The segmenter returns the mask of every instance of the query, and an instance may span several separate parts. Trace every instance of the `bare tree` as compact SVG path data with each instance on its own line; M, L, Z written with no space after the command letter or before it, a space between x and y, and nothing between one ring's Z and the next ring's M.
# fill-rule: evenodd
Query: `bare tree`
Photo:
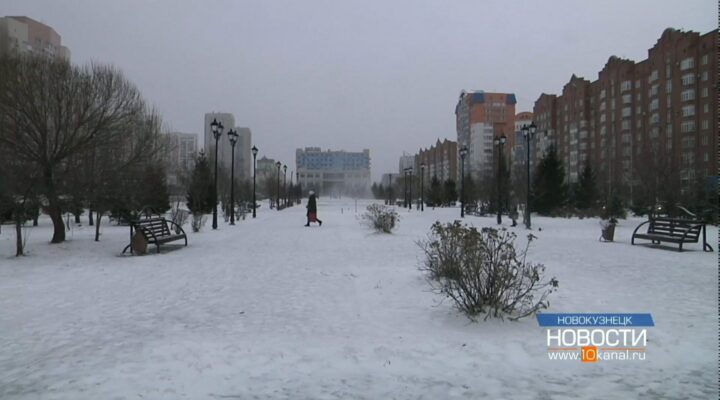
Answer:
M115 68L98 64L82 67L74 66L65 61L40 56L0 57L0 69L3 73L4 84L0 85L0 114L4 117L0 129L0 148L20 161L31 165L42 173L41 189L46 198L46 210L52 220L54 227L52 243L65 241L65 228L62 220L61 199L64 167L72 157L88 152L102 144L115 142L145 110L139 91Z

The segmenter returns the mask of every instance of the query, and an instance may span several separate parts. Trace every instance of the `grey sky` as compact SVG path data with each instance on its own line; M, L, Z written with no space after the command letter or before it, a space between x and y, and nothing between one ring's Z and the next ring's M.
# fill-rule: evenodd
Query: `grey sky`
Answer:
M414 152L442 137L455 140L454 107L461 88L517 93L519 111L529 110L541 92L558 93L573 73L594 81L610 55L642 60L667 26L705 33L717 27L718 9L716 0L506 1L219 1L0 0L0 15L26 15L55 27L77 63L96 61L115 64L139 87L146 99L160 111L167 125L178 131L201 133L205 111L232 111L238 125L250 127L261 155L280 159L294 169L294 152L297 147L316 146L350 150L371 149L373 178L390 170L395 171L402 151Z

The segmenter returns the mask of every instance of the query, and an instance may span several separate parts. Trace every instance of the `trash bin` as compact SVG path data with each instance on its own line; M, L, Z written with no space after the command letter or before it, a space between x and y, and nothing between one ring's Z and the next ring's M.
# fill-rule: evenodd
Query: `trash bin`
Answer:
M603 241L607 241L611 242L614 241L614 233L616 222L609 220L600 221L601 229L601 236L599 240Z

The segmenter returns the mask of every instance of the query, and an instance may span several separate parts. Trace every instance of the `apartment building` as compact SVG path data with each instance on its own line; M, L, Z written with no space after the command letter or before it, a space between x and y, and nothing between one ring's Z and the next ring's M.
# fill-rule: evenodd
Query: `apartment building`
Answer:
M52 27L25 16L7 16L0 18L0 55L12 53L26 53L41 54L64 59L69 60L71 56L70 50L62 44L62 38Z
M238 140L235 146L235 178L241 180L252 179L252 134L249 128L236 126L234 115L230 113L220 112L205 113L204 120L204 147L206 155L213 160L215 156L215 139L211 128L211 124L214 120L222 124L224 128L221 136L218 140L218 168L229 172L232 165L232 147L227 134L230 129L235 130L238 134Z
M648 53L648 58L639 62L611 56L596 80L592 81L573 75L559 96L544 94L535 102L534 113L538 132L536 157L554 142L563 160L569 182L575 182L587 161L597 170L604 193L618 193L632 201L639 187L647 187L649 181L657 181L656 186L662 185L662 179L678 179L684 192L699 180L717 181L717 134L718 130L717 67L718 30L701 35L697 32L666 29Z
M452 141L445 139L442 142L438 139L434 145L426 149L420 149L418 153L415 157L415 175L421 175L420 168L421 164L425 163L425 179L429 180L435 177L441 182L451 179L458 183L459 171L458 173L459 158L457 142Z
M493 142L494 138L504 135L509 138L513 136L516 99L513 93L492 93L481 91L466 92L462 90L455 110L456 118L457 146L468 146L468 155L466 161L467 172L478 176L492 171L495 151ZM506 145L505 152L510 147Z

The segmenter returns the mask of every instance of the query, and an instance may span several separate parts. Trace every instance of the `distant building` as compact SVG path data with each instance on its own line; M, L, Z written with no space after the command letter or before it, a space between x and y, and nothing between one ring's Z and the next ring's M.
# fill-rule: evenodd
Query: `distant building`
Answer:
M257 160L257 174L258 178L261 177L266 177L272 174L276 173L276 160L268 158L264 156Z
M196 134L176 132L169 132L167 135L167 143L165 156L166 166L166 171L168 183L171 187L177 187L182 185L181 178L183 174L189 174L193 168L196 155L198 151L198 137Z
M457 141L458 147L467 146L469 151L466 160L466 172L477 174L484 174L492 170L495 151L493 141L494 137L504 136L509 137L514 133L514 124L516 97L511 93L492 93L481 91L468 92L462 91L455 109L456 119ZM505 151L509 150L506 145Z
M410 155L406 153L403 153L399 160L399 166L398 173L402 175L403 174L405 169L410 167L414 168L415 166L415 155Z
M427 149L421 149L415 159L414 175L421 176L420 166L423 162L426 166L425 171L425 179L429 182L434 176L441 182L451 179L457 182L459 174L458 170L459 158L457 143L446 139L442 142L438 139L435 145Z
M525 165L527 158L527 140L523 135L521 131L523 126L529 126L534 122L533 118L534 114L531 112L520 112L515 116L514 131L512 135L508 138L510 145L507 147L510 149L509 154L511 158L509 163L512 173L517 168ZM534 147L533 139L530 143L531 147Z
M11 53L27 53L40 54L69 60L71 56L70 50L62 44L61 36L51 27L25 16L8 16L0 18L0 55Z
M370 186L370 152L366 149L361 152L331 151L332 150L323 151L318 147L308 147L296 150L296 169L299 175L299 180L305 190L314 190L322 194L334 196L348 195L361 196L366 194Z
M214 159L215 155L215 141L210 124L215 120L223 125L222 137L218 138L218 168L224 170L229 174L231 166L231 161L232 147L227 134L230 129L236 130L239 136L238 141L235 147L235 173L236 179L243 180L252 178L252 140L250 128L236 127L233 114L229 113L216 113L214 112L205 114L204 123L204 146L205 152L209 159Z

